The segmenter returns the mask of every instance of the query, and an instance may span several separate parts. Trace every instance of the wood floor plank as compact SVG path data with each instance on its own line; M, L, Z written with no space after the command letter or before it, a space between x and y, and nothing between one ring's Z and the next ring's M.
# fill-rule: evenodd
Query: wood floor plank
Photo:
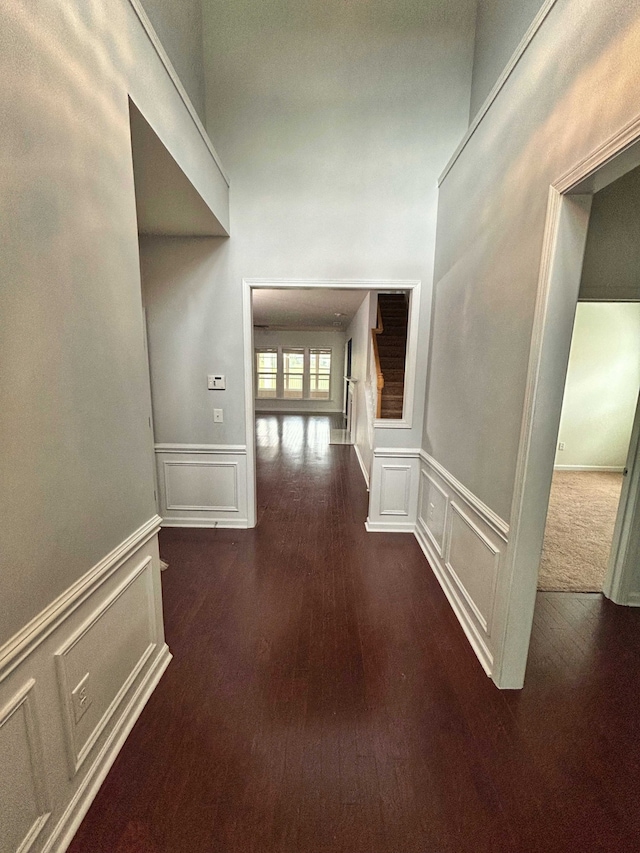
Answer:
M539 593L526 686L519 692L499 692L484 674L415 539L407 534L366 533L367 491L352 447L328 445L331 417L264 415L256 423L259 524L254 530L162 530L161 551L171 568L162 576L166 634L175 658L147 705L70 846L69 853L425 853L625 853L640 849L640 702L640 612L615 606L598 595Z

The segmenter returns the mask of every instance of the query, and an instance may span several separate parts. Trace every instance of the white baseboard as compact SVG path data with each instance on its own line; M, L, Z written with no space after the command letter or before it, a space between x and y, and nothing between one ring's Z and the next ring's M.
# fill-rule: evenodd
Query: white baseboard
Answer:
M367 491L369 491L370 486L369 473L367 469L363 459L359 448L357 444L353 444L357 459L359 463L366 485Z
M368 532L406 533L414 533L415 529L415 524L408 522L380 522L370 521L368 517L365 523L365 527Z
M183 528L206 529L248 529L248 519L239 519L201 520L189 518L174 518L164 519L160 526L163 528Z
M554 465L554 471L592 472L609 472L622 473L624 470L624 466L594 466L572 465Z
M68 847L132 729L170 662L173 657L165 644L135 692L102 748L91 765L72 799L45 845L42 853L63 853Z

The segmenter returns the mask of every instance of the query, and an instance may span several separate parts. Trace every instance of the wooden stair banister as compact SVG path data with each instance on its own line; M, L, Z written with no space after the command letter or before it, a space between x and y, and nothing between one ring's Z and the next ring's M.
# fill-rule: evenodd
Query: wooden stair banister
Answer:
M376 412L376 419L381 419L382 395L382 390L384 387L384 377L381 368L380 361L377 338L384 330L380 308L378 304L377 311L377 326L372 329L372 341L377 379Z

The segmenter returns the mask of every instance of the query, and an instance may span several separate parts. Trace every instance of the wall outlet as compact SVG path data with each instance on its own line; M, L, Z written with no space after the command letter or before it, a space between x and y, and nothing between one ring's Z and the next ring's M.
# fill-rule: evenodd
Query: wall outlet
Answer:
M558 450L560 451L564 451L565 449L565 442L559 442L558 446Z
M429 503L429 507L428 516L429 520L433 520L434 516L435 505L431 502Z
M217 423L223 423L223 410L221 409L214 409L214 422Z
M88 679L89 681L89 673L87 673L71 692L72 703L74 712L74 717L76 726L93 702L92 698L89 692Z

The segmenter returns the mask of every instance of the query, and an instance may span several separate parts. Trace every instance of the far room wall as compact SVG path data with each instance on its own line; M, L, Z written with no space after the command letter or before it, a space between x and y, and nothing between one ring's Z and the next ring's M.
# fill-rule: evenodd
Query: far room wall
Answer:
M557 468L615 468L621 470L625 465L640 386L640 303L580 303L577 309L559 433L559 444L564 443L564 450L558 449L555 462Z
M330 399L326 401L305 399L297 400L255 398L255 412L283 411L292 412L339 412L343 410L344 392L344 366L345 332L339 331L317 330L319 331L269 330L254 328L254 348L266 347L319 348L329 348L332 354L330 388Z

